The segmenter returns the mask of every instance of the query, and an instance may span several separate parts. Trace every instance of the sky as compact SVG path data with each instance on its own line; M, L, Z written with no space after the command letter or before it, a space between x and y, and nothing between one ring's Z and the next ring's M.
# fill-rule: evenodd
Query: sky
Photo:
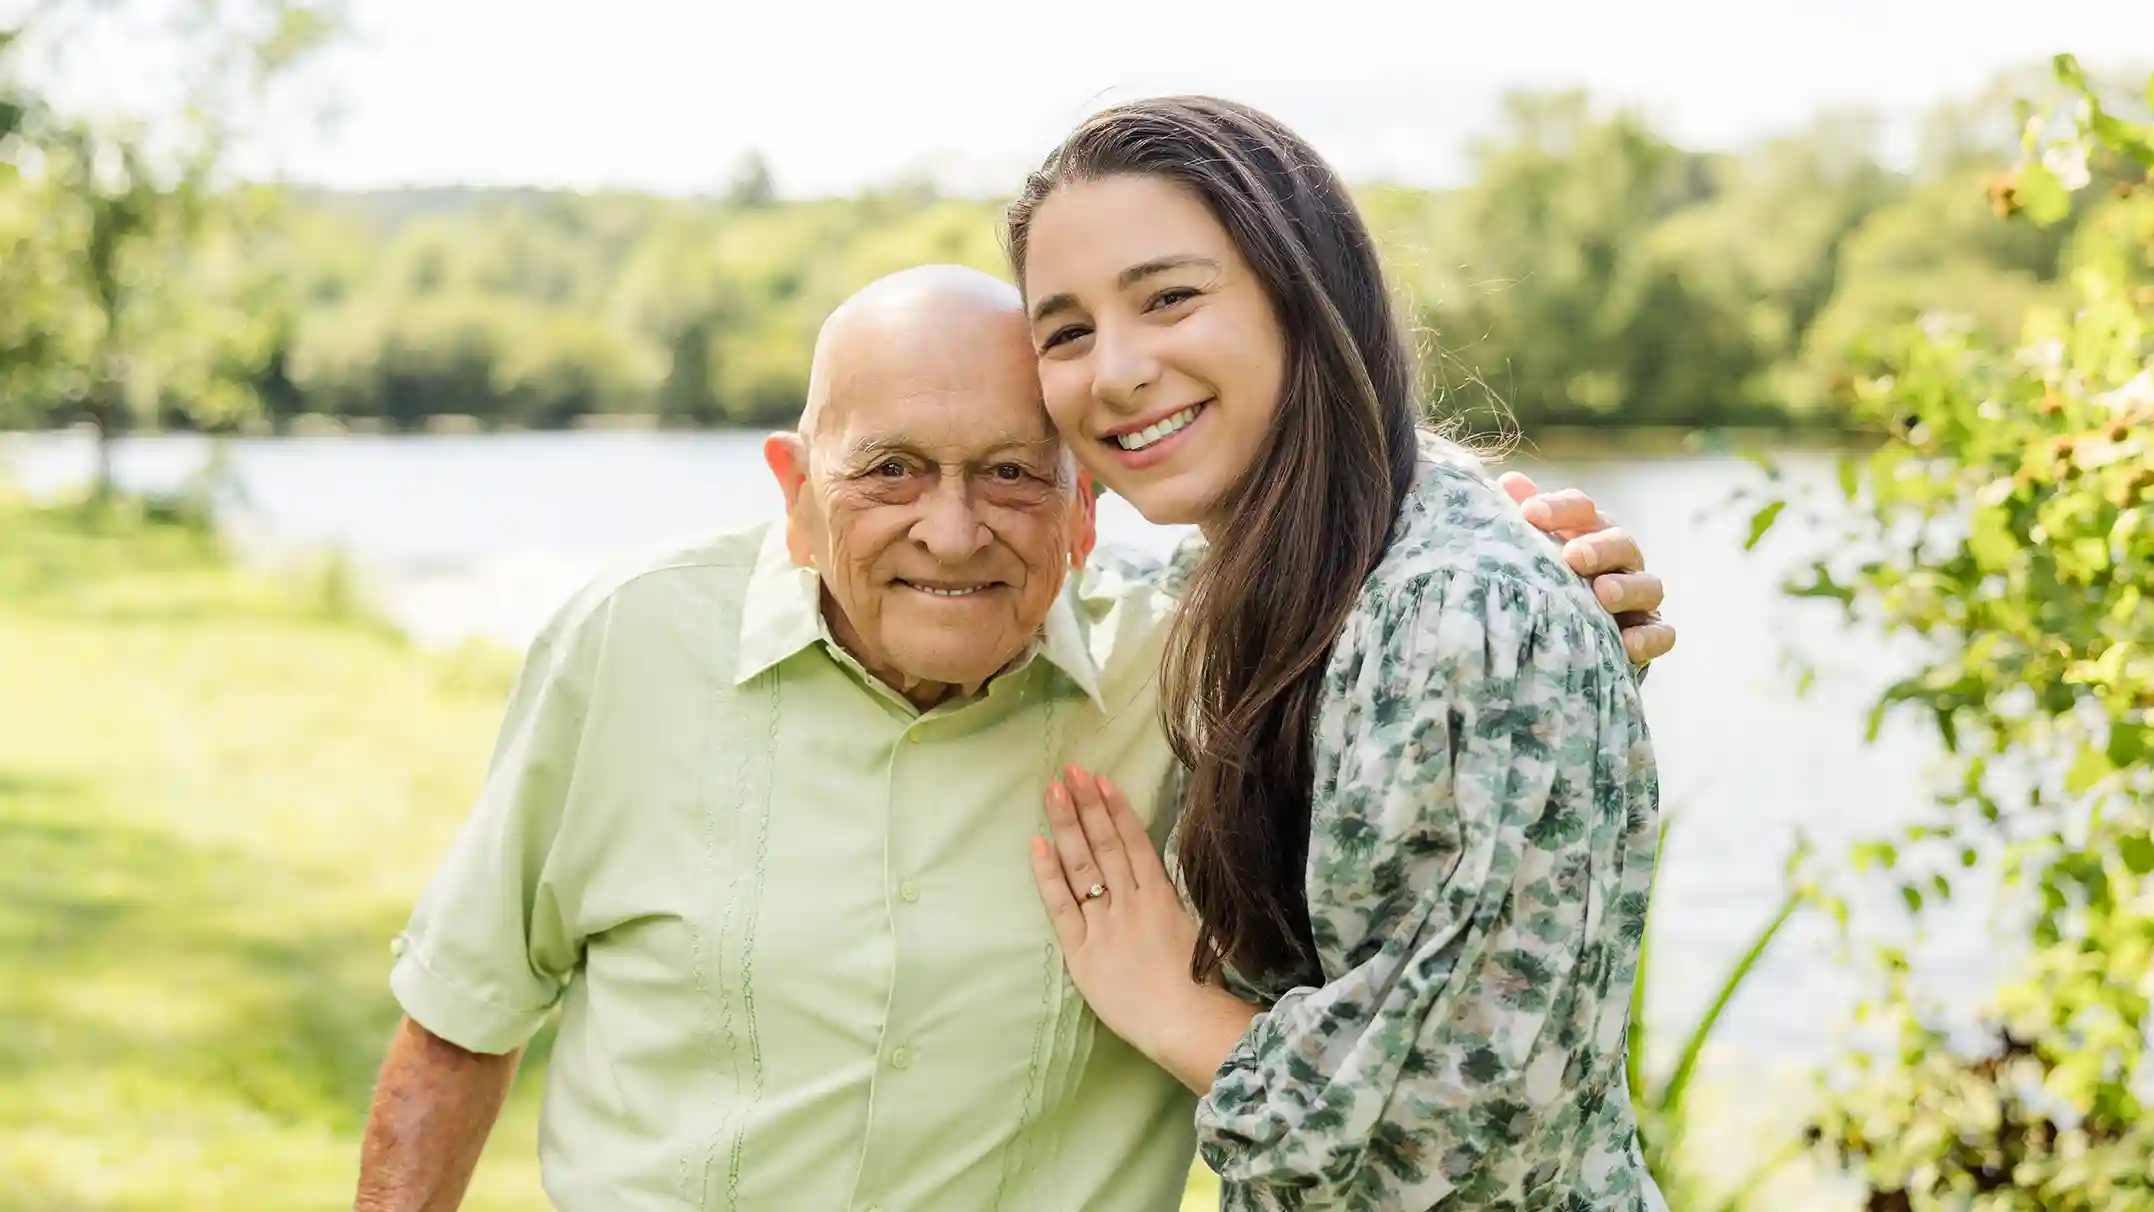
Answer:
M1220 93L1272 110L1352 177L1441 185L1461 177L1470 140L1491 130L1506 90L1583 87L1605 102L1635 104L1684 146L1733 148L1795 127L1825 106L1864 106L1896 118L1977 90L1998 72L2071 49L2090 65L2154 62L2154 0L1866 0L1632 0L1628 3L1422 0L1080 0L1060 4L768 0L351 0L352 33L314 72L315 91L337 110L326 126L296 103L264 132L249 163L259 173L342 187L470 183L693 191L719 186L746 151L761 152L785 195L842 193L924 167L957 191L1003 193L1084 113L1119 98L1184 89ZM79 57L66 82L82 99L136 96L161 74L126 45Z

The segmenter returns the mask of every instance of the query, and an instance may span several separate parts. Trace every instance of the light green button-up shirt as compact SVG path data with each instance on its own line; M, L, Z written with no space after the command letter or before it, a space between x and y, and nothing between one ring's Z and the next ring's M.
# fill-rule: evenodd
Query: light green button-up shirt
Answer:
M1156 672L1171 601L1145 585L1102 577L1063 596L1034 648L972 699L921 712L867 674L829 638L815 575L790 563L777 525L762 525L667 551L604 575L572 600L532 644L480 798L398 942L390 984L409 1016L435 1034L474 1051L502 1052L526 1042L557 1007L561 1017L544 1100L540 1148L545 1189L564 1212L683 1209L765 1212L1119 1212L1177 1208L1193 1153L1193 1096L1096 1022L1067 978L1032 882L1027 854L1052 772L1074 760L1115 780L1162 840L1170 824L1175 766L1158 721Z

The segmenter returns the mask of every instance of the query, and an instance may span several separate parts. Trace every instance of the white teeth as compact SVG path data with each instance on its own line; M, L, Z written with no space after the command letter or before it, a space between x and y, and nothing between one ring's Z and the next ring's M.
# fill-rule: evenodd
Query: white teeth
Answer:
M951 598L969 596L980 591L984 586L979 585L950 589L943 589L907 582L911 587L919 591L933 596Z
M1130 451L1141 450L1178 431L1193 421L1203 405L1199 404L1185 409L1140 431L1115 436L1114 441L1124 449Z

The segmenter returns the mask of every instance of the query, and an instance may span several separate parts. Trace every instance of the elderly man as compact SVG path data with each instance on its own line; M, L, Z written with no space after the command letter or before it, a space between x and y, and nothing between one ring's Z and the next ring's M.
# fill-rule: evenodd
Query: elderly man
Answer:
M1172 599L1138 580L1105 577L1065 593L1092 546L1091 499L1038 402L1034 357L1015 292L986 275L933 267L897 274L862 291L825 323L800 429L766 444L787 517L645 556L596 580L565 606L530 647L480 799L397 944L391 985L407 1016L389 1046L364 1143L358 1209L455 1208L528 1040L559 1010L540 1144L545 1188L558 1208L1026 1212L1175 1208L1193 1155L1192 1100L1180 1083L1097 1025L1064 972L1026 861L1047 783L1071 761L1113 778L1163 840L1176 770L1159 723L1155 673ZM1636 566L1636 548L1611 531L1610 566ZM1608 583L1640 590L1657 605L1658 582L1636 576ZM1636 633L1653 652L1672 642L1657 628Z

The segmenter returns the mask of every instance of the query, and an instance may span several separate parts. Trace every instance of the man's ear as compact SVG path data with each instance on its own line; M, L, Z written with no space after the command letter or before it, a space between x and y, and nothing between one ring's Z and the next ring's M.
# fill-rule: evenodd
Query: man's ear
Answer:
M1077 514L1071 525L1070 557L1072 569L1082 569L1097 544L1097 495L1090 472L1080 467L1077 473L1075 490Z
M776 478L784 500L789 510L806 479L807 463L805 444L799 434L779 432L767 435L762 447L766 463Z
M814 567L814 547L810 533L813 524L812 511L807 507L808 451L805 441L797 433L773 433L766 437L763 447L764 457L777 482L784 502L788 551L795 563L803 567Z

